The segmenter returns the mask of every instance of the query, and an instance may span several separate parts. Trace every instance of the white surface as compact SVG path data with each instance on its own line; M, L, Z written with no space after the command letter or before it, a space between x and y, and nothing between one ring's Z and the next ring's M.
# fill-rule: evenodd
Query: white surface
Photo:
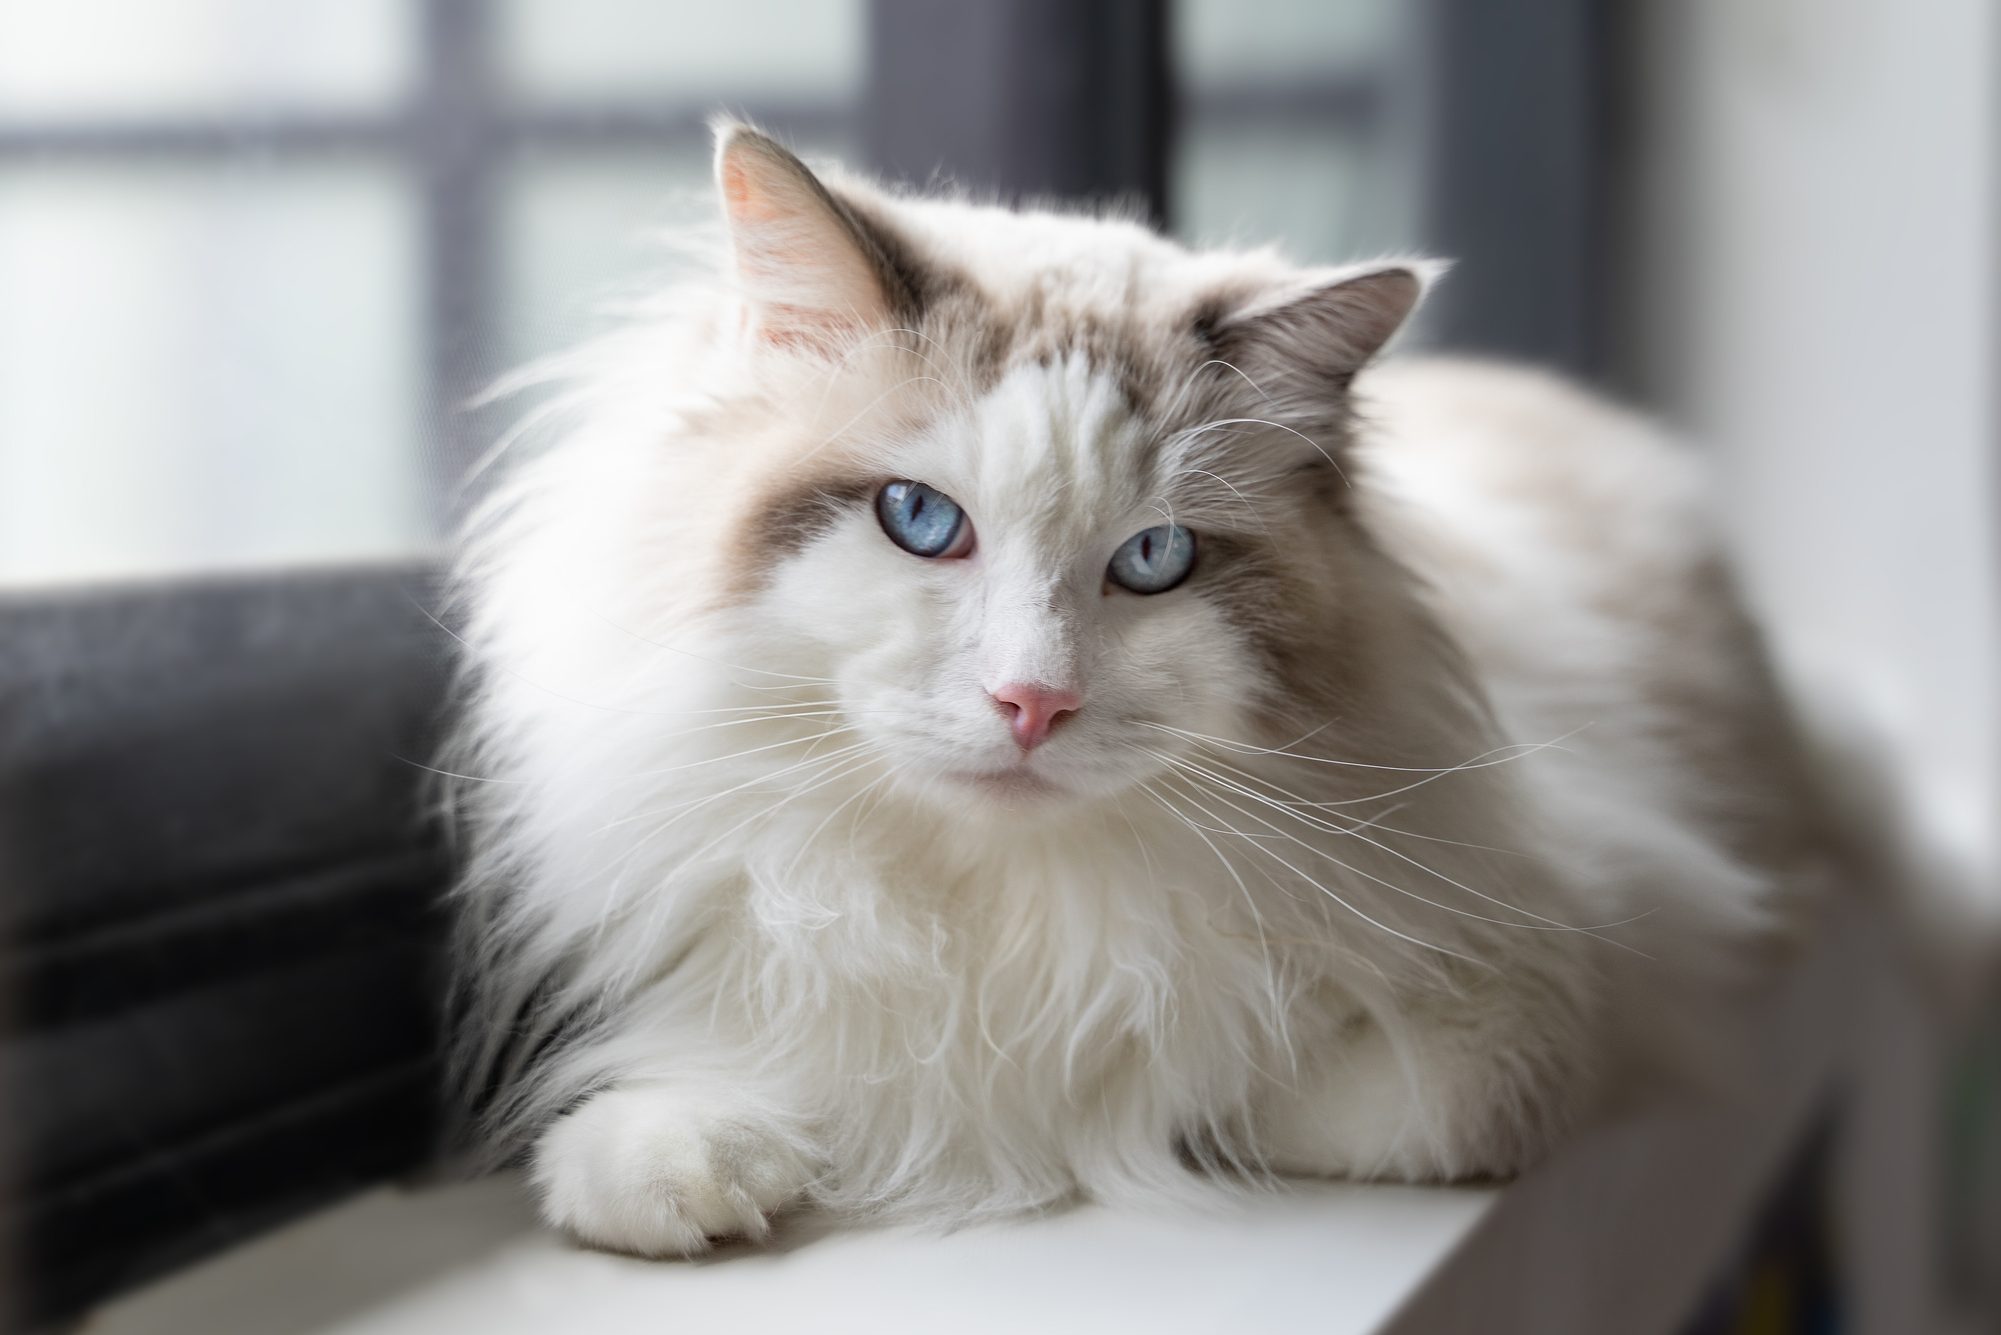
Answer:
M1493 1191L1309 1184L1228 1215L1130 1215L1093 1207L1028 1222L981 1227L943 1236L896 1230L837 1230L798 1220L767 1248L731 1247L697 1262L651 1262L579 1250L537 1229L515 1183L492 1181L413 1193L381 1189L105 1309L83 1327L91 1335L421 1335L690 1330L709 1320L742 1332L1122 1330L1169 1332L1295 1328L1327 1333L1375 1330L1493 1205Z
M653 1262L582 1251L538 1229L518 1186L506 1180L414 1192L381 1189L108 1306L83 1326L90 1335L525 1335L539 1331L623 1335L719 1319L733 1331L1146 1331L1148 1335L1264 1329L1416 1335L1465 1330L1491 1335L1671 1335L1701 1299L1829 1095L1855 1068L1853 1036L1882 970L1880 939L1855 913L1835 912L1811 951L1803 950L1762 1000L1748 1053L1751 1079L1733 1096L1661 1106L1589 1132L1525 1179L1502 1189L1449 1189L1302 1183L1228 1213L1139 1215L1098 1208L948 1234L834 1228L807 1218L784 1223L770 1247L732 1246L698 1262Z

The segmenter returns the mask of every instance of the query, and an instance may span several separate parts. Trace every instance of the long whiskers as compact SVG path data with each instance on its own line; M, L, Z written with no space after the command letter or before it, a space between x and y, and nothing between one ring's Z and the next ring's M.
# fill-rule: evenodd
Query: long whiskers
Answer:
M1196 366L1183 381L1182 385L1168 408L1160 414L1160 421L1171 422L1178 416L1199 379L1209 368L1220 366L1234 373L1269 403L1272 398L1258 383L1234 363L1222 358L1211 358Z
M1438 910L1500 926L1517 927L1529 930L1577 930L1562 924L1546 926L1497 919L1439 902L1370 873L1283 829L1249 808L1230 800L1224 793L1230 791L1255 798L1239 787L1213 784L1211 794L1218 801L1269 830L1274 838L1290 843L1330 862L1342 870ZM1499 905L1532 917L1537 916L1486 895L1478 895ZM1192 766L1181 766L1188 774L1207 778L1200 769Z
M1494 748L1458 765L1440 768L1426 768L1382 766L1360 762L1345 762L1329 758L1237 744L1242 753L1276 755L1299 761L1345 767L1421 773L1426 777L1398 787L1360 797L1313 804L1321 810L1366 804L1404 795L1455 774L1507 763L1559 744L1564 737L1551 742L1515 744ZM1146 726L1176 734L1180 731L1149 722Z
M1599 932L1634 921L1632 917L1611 923L1583 926L1564 923L1479 890L1361 832L1358 827L1337 825L1303 814L1194 762L1154 751L1155 758L1209 784L1218 800L1273 832L1274 836L1303 848L1358 876L1444 912L1500 926L1523 930L1575 932L1596 936ZM1437 901L1370 873L1292 834L1223 795L1229 791L1316 829L1355 839L1465 893L1533 921L1521 922L1496 918ZM1634 948L1602 936L1607 944L1630 951Z
M1422 939L1400 930L1370 915L1270 847L1262 840L1246 840L1250 847L1281 865L1307 885L1317 890L1328 899L1362 921L1389 935L1425 950L1456 958L1481 969L1490 969L1494 967L1463 953ZM1184 795L1188 801L1204 814L1221 823L1219 817L1191 792Z
M1235 425L1257 425L1284 432L1296 437L1314 449L1345 482L1347 475L1333 455L1319 442L1292 426L1262 418L1248 417L1218 419L1176 434L1171 441L1177 445L1217 429Z
M1493 748L1457 765L1439 767L1403 766L1345 760L1302 753L1289 749L1332 725L1325 724L1284 747L1271 747L1198 733L1147 720L1140 720L1143 726L1241 754L1279 756L1323 765L1391 772L1442 775L1507 763L1538 751L1558 747L1583 728L1574 729L1551 741L1534 743L1511 743Z
M1208 849L1235 885L1253 921L1264 966L1267 986L1267 1004L1280 1050L1285 1053L1295 1078L1297 1074L1297 1057L1288 1035L1288 1008L1284 1005L1272 956L1264 919L1248 886L1234 864L1210 838L1184 813L1150 783L1141 783L1138 789L1194 834Z
M1302 811L1324 811L1332 813L1335 819L1354 822L1340 827L1342 833L1355 833L1372 829L1404 838L1479 851L1507 857L1543 861L1548 860L1519 850L1445 837L1388 825L1389 818L1410 804L1406 801L1362 819L1337 810L1334 804L1312 801L1289 791L1268 777L1242 768L1205 751L1202 756L1205 762L1246 782L1256 784L1278 795L1281 804Z

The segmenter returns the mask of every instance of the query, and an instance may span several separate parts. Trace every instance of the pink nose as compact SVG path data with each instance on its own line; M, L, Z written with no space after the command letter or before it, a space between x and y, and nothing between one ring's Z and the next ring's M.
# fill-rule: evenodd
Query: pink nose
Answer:
M1057 724L1080 709L1082 699L1076 692L1034 683L1011 683L991 690L991 696L1009 724L1016 742L1024 751L1031 750L1044 742Z

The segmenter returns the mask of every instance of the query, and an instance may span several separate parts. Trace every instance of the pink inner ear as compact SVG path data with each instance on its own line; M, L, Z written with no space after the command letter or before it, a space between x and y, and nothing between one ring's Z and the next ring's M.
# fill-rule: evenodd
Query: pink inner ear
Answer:
M725 163L722 173L725 199L733 218L739 221L755 222L768 221L777 215L768 200L755 189L749 174L739 162L732 160Z
M775 302L762 308L761 318L755 319L759 336L768 344L779 346L809 346L830 344L832 334L847 323L827 313ZM773 205L768 192L760 190L742 163L732 160L724 163L721 173L724 200L733 222L741 227L768 224L780 218L780 210ZM770 273L783 268L792 258L784 249L773 249L761 239L757 249L740 253L744 267ZM754 319L748 311L744 317L747 324Z
M742 253L745 259L761 270L774 271L806 258L795 247L772 246L768 225L780 221L784 211L773 202L771 191L762 189L741 163L733 160L725 163L722 170L722 188L727 209L734 225L756 230L755 248Z
M808 347L830 352L838 348L841 337L857 328L857 322L832 312L778 303L762 307L763 318L758 321L758 333L766 343L780 347Z
M740 236L750 244L739 244L739 265L747 271L767 275L780 274L787 267L804 259L797 247L773 246L769 236L770 224L780 216L778 210L770 205L767 198L745 187L740 192L733 182L729 188L730 214L733 225L740 229Z
M780 285L790 276L803 273L827 277L830 264L838 269L839 257L819 252L810 234L803 235L783 182L775 190L769 173L730 154L720 166L719 182L727 215L738 238L737 263L747 277ZM755 329L760 340L770 346L831 352L864 321L858 312L776 300L761 300L745 318Z

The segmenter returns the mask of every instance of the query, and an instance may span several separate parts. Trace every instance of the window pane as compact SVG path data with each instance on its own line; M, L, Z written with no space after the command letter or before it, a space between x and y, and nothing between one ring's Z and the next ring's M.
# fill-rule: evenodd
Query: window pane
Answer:
M1347 70L1375 71L1393 56L1402 22L1414 6L1406 0L1259 0L1253 11L1240 0L1178 0L1173 17L1174 58L1183 86L1195 90L1277 82L1292 83Z
M536 99L647 100L701 104L720 99L733 106L764 101L846 101L860 85L863 70L864 0L741 0L737 3L663 3L659 0L498 0L502 51L514 86Z
M717 208L711 185L711 154L704 138L671 150L575 153L548 159L525 159L512 166L502 209L501 344L510 360L518 362L571 346L606 328L620 304L670 283L688 261L669 241L675 231L712 224ZM826 136L794 145L807 157L848 155L850 146Z
M703 196L711 167L705 143L694 140L677 152L569 154L559 158L519 163L510 173L502 207L501 338L508 360L517 362L571 346L606 326L608 307L670 276L678 261L660 238L665 229L705 216L711 206Z
M416 6L401 0L9 0L0 6L0 116L16 121L295 109L332 110L379 109L409 87Z
M1191 116L1177 146L1172 215L1178 232L1195 243L1252 246L1276 242L1294 261L1333 264L1373 253L1412 249L1412 190L1397 187L1394 164L1368 136L1340 124L1302 127L1259 122L1213 125Z
M863 0L795 0L734 7L610 0L450 0L465 27L447 53L463 83L426 89L420 46L427 0L0 0L0 584L166 574L249 564L399 558L429 547L444 513L467 497L458 476L520 407L437 413L519 362L573 344L603 325L599 299L658 283L671 259L648 235L710 210L708 136L677 108L744 107L823 140L841 137L862 76ZM315 134L316 117L359 133ZM107 120L121 133L94 138L86 131Z
M424 406L416 308L422 289L414 253L415 224L396 175L359 165L254 172L162 166L77 167L0 170L0 420L0 584L408 554L429 537L417 427Z
M1391 0L1262 0L1251 23L1236 0L1178 0L1174 16L1176 78L1184 99L1175 157L1170 212L1181 234L1200 243L1276 244L1300 261L1337 262L1376 252L1410 250L1417 242L1417 170L1414 127L1402 119L1412 103L1402 90L1415 6Z

